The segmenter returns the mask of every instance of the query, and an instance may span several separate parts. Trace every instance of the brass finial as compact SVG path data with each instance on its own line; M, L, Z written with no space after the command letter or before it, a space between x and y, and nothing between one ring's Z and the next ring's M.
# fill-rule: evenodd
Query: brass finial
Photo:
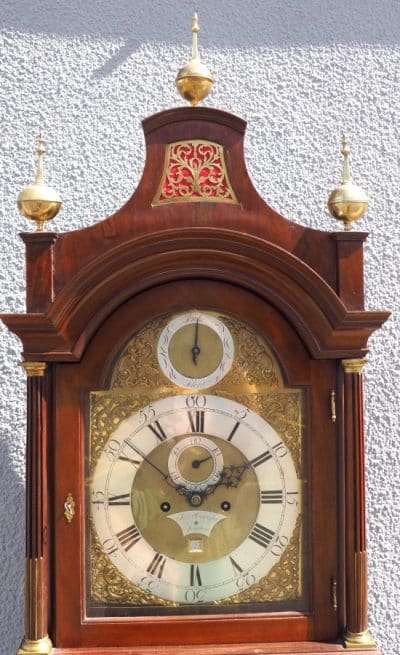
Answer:
M328 200L328 208L332 216L337 219L343 221L345 230L351 230L351 223L363 217L368 207L368 199L366 194L363 189L352 182L350 171L349 162L350 148L347 139L343 136L341 142L341 152L344 158L343 165L342 183L331 191Z
M43 133L40 132L37 149L38 161L35 182L22 190L17 199L17 205L22 214L27 218L36 221L37 225L37 231L43 231L43 227L45 222L54 218L57 214L62 205L62 201L57 191L48 186L44 182L43 166L44 142Z
M193 35L192 46L192 58L184 67L179 70L176 80L176 85L181 96L190 102L192 106L196 105L210 93L213 83L213 79L209 70L205 65L201 63L198 50L198 38L199 26L197 13L195 13L192 22L192 31Z

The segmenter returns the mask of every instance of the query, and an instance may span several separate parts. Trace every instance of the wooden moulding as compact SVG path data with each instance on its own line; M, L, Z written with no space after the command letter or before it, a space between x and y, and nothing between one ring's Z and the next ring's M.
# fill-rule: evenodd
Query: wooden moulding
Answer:
M243 288L252 289L256 286L260 295L275 305L290 321L301 335L309 350L317 358L333 358L359 356L366 352L367 339L389 316L388 312L348 311L331 287L314 271L297 257L274 245L259 238L216 228L189 228L177 231L163 232L125 243L94 261L73 278L59 294L46 314L2 315L3 321L23 340L26 359L42 357L46 361L76 361L80 359L91 337L101 324L117 307L145 289L178 279L193 279L226 280Z
M263 644L265 643L238 646L229 644L225 645L199 646L162 646L118 648L53 648L52 655L168 655L336 655L353 653L357 655L380 655L380 651L374 648L351 650L347 649L340 645L312 642L290 642L277 644Z

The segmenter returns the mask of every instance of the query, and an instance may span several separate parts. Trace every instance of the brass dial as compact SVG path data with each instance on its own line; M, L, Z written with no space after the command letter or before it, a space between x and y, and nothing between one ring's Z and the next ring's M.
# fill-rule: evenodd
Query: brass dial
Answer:
M124 420L108 439L95 469L92 482L93 523L102 547L116 568L130 581L157 597L182 604L191 603L217 602L257 583L278 561L290 540L298 515L300 485L290 453L279 435L264 419L241 404L220 396L191 394L167 397L141 409Z

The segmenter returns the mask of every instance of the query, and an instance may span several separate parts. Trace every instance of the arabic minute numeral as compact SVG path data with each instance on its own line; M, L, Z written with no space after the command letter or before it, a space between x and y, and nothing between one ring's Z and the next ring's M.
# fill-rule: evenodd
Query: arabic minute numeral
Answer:
M110 538L108 538L102 542L102 546L105 552L110 556L114 555L118 550L117 546L115 544L114 540Z
M248 573L248 574L238 577L236 581L236 586L240 592L247 588L251 586L256 583L256 578L254 574Z
M277 557L280 557L287 545L289 540L287 539L289 538L284 535L279 535L274 545L272 546L271 551L272 554Z
M119 450L121 446L121 444L119 440L112 438L114 439L110 439L104 452L109 460L113 460L114 459L116 454Z
M155 412L154 408L150 405L149 406L139 411L139 416L142 424L154 418L156 413Z
M100 505L104 505L104 492L102 491L93 491L92 494L92 504L97 506L98 510Z
M298 493L297 491L295 492L287 492L286 495L286 501L288 505L293 505L298 506Z
M286 447L281 440L280 442L274 445L273 448L273 449L278 457L281 458L282 458L287 455L287 451L288 452Z
M206 396L202 395L190 395L186 397L186 406L190 409L199 408L203 408L207 405L207 400Z

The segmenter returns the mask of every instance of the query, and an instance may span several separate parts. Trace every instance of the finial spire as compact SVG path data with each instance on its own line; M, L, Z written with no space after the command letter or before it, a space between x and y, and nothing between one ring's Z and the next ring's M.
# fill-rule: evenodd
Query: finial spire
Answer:
M37 151L38 159L36 176L35 180L35 184L44 184L43 161L43 154L45 153L44 142L45 144L43 133L41 129L38 139L38 144Z
M342 143L341 153L344 157L343 166L342 183L346 183L351 182L351 178L349 162L350 149L348 141L345 135L342 136L341 145Z
M343 135L341 141L341 153L343 156L343 165L342 180L341 184L333 189L328 198L328 207L329 211L334 218L343 221L345 231L351 230L351 223L363 217L368 207L368 199L366 194L362 188L354 184L351 177L349 161L350 149L347 138Z
M17 202L18 207L22 214L27 218L36 221L37 227L37 231L43 231L45 222L55 217L62 205L62 201L58 193L52 188L46 185L44 181L43 162L43 156L45 151L43 131L41 131L38 139L37 152L38 158L35 182L22 190L18 197Z
M197 12L196 14L195 12L192 19L192 31L193 35L192 40L192 59L199 59L198 44L198 32L200 31Z
M192 56L190 60L184 67L179 70L176 80L178 90L182 97L189 101L192 106L196 105L210 93L213 82L212 76L209 70L205 65L201 63L198 48L198 32L200 31L198 17L197 13L195 13L192 20Z

